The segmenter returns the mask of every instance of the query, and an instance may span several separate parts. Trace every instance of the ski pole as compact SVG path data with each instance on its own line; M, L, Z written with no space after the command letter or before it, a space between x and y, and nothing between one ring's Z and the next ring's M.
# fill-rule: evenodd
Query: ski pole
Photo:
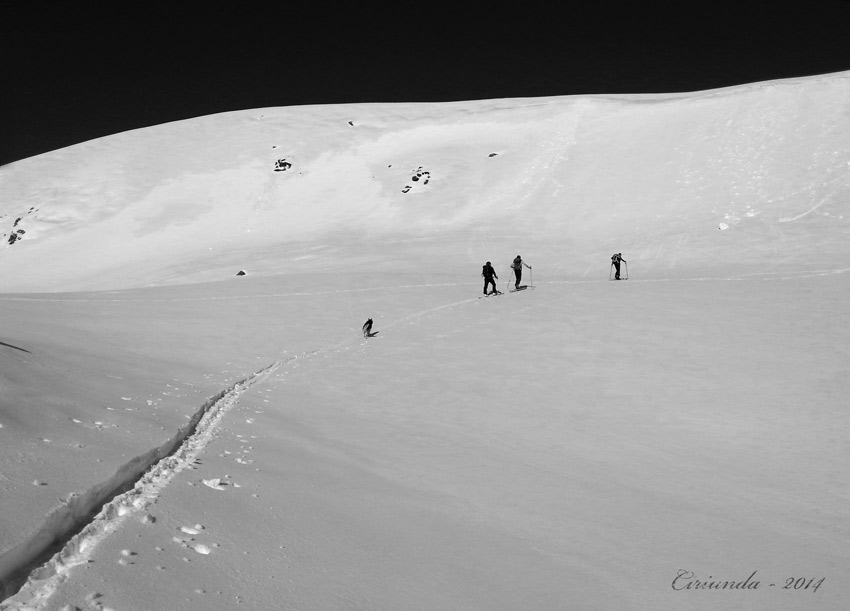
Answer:
M629 278L628 267L627 263L624 259L623 263L625 264L625 279L627 279Z
M609 268L609 282L612 278L612 274L614 266L613 262L612 262L610 267Z

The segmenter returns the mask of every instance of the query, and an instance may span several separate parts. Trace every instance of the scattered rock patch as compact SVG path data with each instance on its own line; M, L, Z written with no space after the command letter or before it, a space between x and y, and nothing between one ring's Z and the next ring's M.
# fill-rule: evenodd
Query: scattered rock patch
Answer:
M36 208L32 207L22 216L17 216L8 231L1 236L6 239L8 244L12 245L22 240L26 233L25 229L19 227L20 224L30 215L38 211ZM5 216L0 216L0 219L5 218Z
M402 188L402 193L407 193L416 187L427 185L430 181L431 175L430 171L424 170L420 165L414 172L411 178L411 180L415 185L407 184L403 190Z

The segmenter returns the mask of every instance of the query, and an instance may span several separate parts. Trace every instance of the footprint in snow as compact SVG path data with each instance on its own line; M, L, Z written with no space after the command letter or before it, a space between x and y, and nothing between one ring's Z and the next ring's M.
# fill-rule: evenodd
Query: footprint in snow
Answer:
M126 566L134 564L130 559L131 557L137 555L129 549L125 549L120 552L122 557L118 561L118 565Z
M93 592L85 597L87 606L92 609L100 611L114 611L113 607L108 607L104 605L101 601L103 594L97 592ZM70 607L70 605L66 606L71 609L76 609L76 607Z
M196 543L185 540L178 536L172 537L172 541L186 548L191 549L199 554L206 555L210 554L212 550L210 546L200 543ZM196 524L193 526L182 526L180 529L181 532L188 535L196 535L206 528L201 524ZM188 558L184 557L183 560L189 562ZM213 544L212 547L218 547L218 544Z
M202 480L203 484L213 489L218 490L225 490L221 482L221 478L214 478L212 479L206 479Z

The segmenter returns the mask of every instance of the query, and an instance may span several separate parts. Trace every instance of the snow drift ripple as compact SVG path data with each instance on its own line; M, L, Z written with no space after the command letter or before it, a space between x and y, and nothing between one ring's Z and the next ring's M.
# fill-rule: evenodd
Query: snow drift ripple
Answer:
M237 382L208 399L195 413L187 425L179 429L174 436L164 443L122 465L111 478L79 494L72 494L48 515L43 525L29 538L0 557L0 605L0 611L40 609L44 605L72 568L87 561L91 552L100 540L118 528L126 517L151 505L161 491L177 473L186 468L209 442L220 419L246 389L265 378L283 363L275 362ZM60 545L62 549L53 555L45 564L38 566L48 551Z

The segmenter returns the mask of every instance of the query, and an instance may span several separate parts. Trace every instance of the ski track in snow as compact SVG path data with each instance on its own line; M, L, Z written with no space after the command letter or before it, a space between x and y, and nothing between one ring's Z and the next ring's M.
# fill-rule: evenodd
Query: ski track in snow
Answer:
M778 222L783 223L796 221L816 211L825 203L827 203L829 197L848 184L848 179L844 176L839 176L829 181L824 182L819 186L823 187L837 183L833 188L816 200L817 194L814 190L815 187L810 185L805 189L800 190L795 193L782 198L783 199L789 199L793 195L798 195L805 191L809 191L811 196L812 203L809 209L792 217L780 217Z
M31 571L23 585L4 584L11 592L0 592L8 598L0 602L0 611L37 611L46 608L52 596L69 577L73 568L86 563L99 543L118 529L126 519L142 512L141 521L152 521L147 510L176 475L194 464L198 456L212 440L219 423L227 412L237 403L240 395L279 368L295 360L311 357L324 352L339 351L353 340L347 338L332 346L303 353L271 364L249 375L209 399L177 434L161 446L133 459L120 468L109 481L93 487L83 494L69 496L60 507L51 513L37 532L0 559L0 571L8 575L23 574L34 562L32 547L39 544L37 555L42 554L54 541L63 539L76 532L50 560ZM389 329L406 323L410 324L429 314L477 302L479 298L475 297L441 305L410 314L384 327ZM192 544L176 536L172 540L201 554L210 554L210 548L202 544ZM211 489L220 490L229 483L216 478L202 482ZM311 295L382 289L377 288L299 293L293 295ZM133 551L123 550L119 564L132 564ZM181 527L181 533L192 535L201 531L204 527L198 524L192 527ZM79 516L91 515L99 505L100 509L89 523L81 524ZM460 285L456 284L416 285L395 288L413 288ZM80 299L51 299L47 301L91 301ZM131 484L132 490L114 495ZM220 299L259 297L247 295ZM38 300L34 298L11 298L11 300Z
M237 403L240 395L253 385L259 383L279 367L293 360L310 356L315 353L305 353L260 369L209 399L195 414L191 421L166 443L132 460L120 468L109 481L93 487L83 494L71 496L49 515L41 528L34 535L0 558L0 568L7 574L23 573L34 561L32 550L34 545L42 545L36 552L41 553L57 539L65 538L73 532L78 531L48 562L30 572L27 580L14 595L0 603L1 611L34 611L45 608L54 592L68 577L73 568L87 562L98 543L120 527L128 517L143 512L142 520L151 520L145 510L155 503L161 492L177 474L191 465L212 439L219 423L227 411ZM89 515L102 505L101 509L88 524L80 524L80 516ZM206 546L199 544L192 547L199 553L206 554L210 551ZM114 496L119 491L131 485L132 489ZM122 560L129 563L130 551ZM198 524L188 530L201 530ZM113 497L104 503L104 498Z
M67 580L73 568L87 562L99 542L118 529L128 517L142 512L142 521L150 520L147 510L176 475L194 463L198 456L211 441L221 419L238 401L240 395L282 366L296 360L331 351L339 351L352 341L346 338L337 344L275 362L251 374L209 399L195 414L191 421L166 443L128 462L107 482L93 487L83 494L69 496L60 507L49 515L43 525L36 533L0 559L0 569L6 574L22 574L34 561L32 547L40 544L39 555L53 542L63 538L78 530L48 562L32 570L23 586L14 585L10 588L18 593L0 592L9 597L0 604L0 611L34 611L44 609L60 585ZM414 312L383 327L390 329L403 324L410 324L433 313L478 302L477 296ZM370 289L347 289L328 291L199 298L206 300L303 295L308 296L349 292L387 290L378 287ZM210 549L203 544L191 545L176 536L174 540L202 554L210 554ZM408 285L393 288L426 288L467 285L467 283ZM219 478L202 482L214 490L224 489ZM80 516L90 515L99 506L100 510L88 524L80 524ZM185 534L195 534L202 529L201 524L180 529ZM125 564L131 563L132 551L127 550L119 562ZM49 298L44 301L95 301L83 299L61 299ZM153 301L193 301L199 299L150 300ZM3 298L10 300L41 300L37 298ZM134 486L129 491L113 495L130 485Z

